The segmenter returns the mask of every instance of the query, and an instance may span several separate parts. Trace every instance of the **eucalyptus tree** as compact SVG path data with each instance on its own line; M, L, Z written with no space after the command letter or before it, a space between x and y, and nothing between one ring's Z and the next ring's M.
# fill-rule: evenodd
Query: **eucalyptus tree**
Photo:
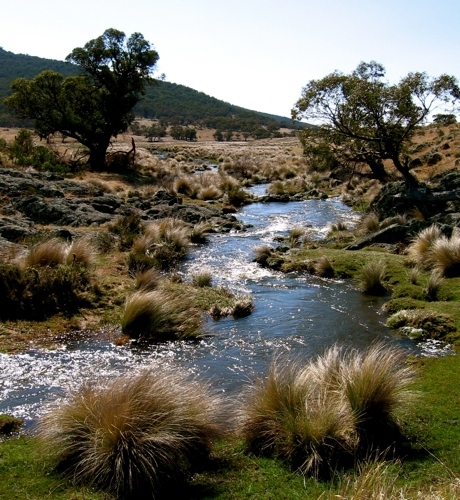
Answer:
M160 57L141 33L133 33L128 39L122 31L108 29L101 36L86 43L84 47L75 48L65 59L70 64L75 64L80 70L80 75L64 77L58 72L47 70L42 72L32 79L18 78L11 83L13 94L4 101L19 117L33 119L36 131L41 137L58 132L76 140L88 149L89 155L88 163L93 170L104 169L106 153L112 138L125 131L134 118L132 109L144 93L146 84L153 82L152 71Z
M306 155L317 160L325 162L331 167L356 163L365 163L370 167L375 177L385 181L387 177L383 162L389 159L410 186L419 184L411 172L409 151L412 139L418 127L426 122L435 110L449 106L453 106L460 96L460 90L456 78L447 74L433 79L423 72L410 73L397 84L391 85L385 79L385 68L374 60L369 63L362 62L349 76L336 71L319 80L312 80L305 86L299 99L292 110L292 117L297 120L304 119L319 126L304 129L300 134Z

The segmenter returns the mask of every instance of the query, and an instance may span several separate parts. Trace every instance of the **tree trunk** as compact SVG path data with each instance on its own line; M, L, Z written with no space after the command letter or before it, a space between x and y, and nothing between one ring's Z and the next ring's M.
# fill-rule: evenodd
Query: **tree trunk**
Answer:
M395 156L396 157L391 158L396 168L403 176L405 180L408 187L418 187L419 183L417 179L410 173L408 165L408 160L406 160L404 166L400 161L399 157Z

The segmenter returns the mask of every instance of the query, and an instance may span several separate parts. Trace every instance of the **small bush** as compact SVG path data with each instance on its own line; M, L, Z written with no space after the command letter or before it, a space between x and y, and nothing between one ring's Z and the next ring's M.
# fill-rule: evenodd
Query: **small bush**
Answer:
M166 290L155 290L150 292L138 291L127 299L121 321L122 332L132 337L157 341L192 339L199 337L202 323L201 313L194 307L190 299L181 294Z
M190 477L197 465L201 465L210 453L214 441L223 431L218 419L220 402L206 384L179 371L158 366L154 369L132 376L111 380L103 386L99 383L87 383L71 393L66 401L62 402L52 411L40 419L38 436L43 444L45 453L50 453L58 458L64 471L75 483L99 487L113 494L118 498L155 498Z
M383 295L386 291L383 281L385 278L386 271L385 264L381 261L371 261L364 265L361 271L359 279L360 289L365 293L372 295Z

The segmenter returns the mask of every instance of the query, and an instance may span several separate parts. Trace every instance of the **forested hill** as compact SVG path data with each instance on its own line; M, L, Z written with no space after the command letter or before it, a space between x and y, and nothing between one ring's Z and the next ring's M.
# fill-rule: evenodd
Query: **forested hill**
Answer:
M253 111L227 103L185 86L162 81L158 81L155 85L148 86L146 94L139 104L134 109L135 115L146 118L155 118L166 121L171 124L194 124L212 128L233 129L263 126L276 129L282 126L292 128L294 127L289 118L271 115ZM0 126L22 125L10 112L3 103L4 98L10 94L10 84L14 79L19 77L32 78L42 71L48 69L59 72L65 76L76 74L79 70L74 66L64 62L9 52L0 47Z

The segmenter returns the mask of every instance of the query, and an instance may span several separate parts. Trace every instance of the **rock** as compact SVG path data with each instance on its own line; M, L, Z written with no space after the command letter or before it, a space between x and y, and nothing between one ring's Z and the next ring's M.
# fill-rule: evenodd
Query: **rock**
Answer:
M414 221L411 223L404 226L397 224L391 225L375 233L369 235L345 248L348 250L358 250L372 245L381 244L393 244L401 242L407 244L423 229L429 225L432 225L424 221Z
M23 221L10 218L6 217L2 217L0 220L0 236L5 239L11 242L17 243L23 240L27 237L38 233L38 230L35 229L32 224Z

